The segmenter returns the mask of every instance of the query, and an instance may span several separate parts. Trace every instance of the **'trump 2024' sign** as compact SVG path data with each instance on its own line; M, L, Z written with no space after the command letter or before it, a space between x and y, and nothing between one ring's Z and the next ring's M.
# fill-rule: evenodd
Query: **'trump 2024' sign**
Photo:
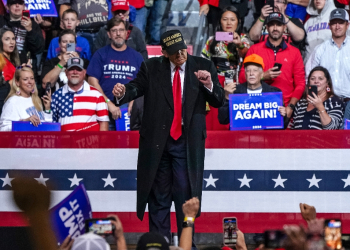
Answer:
M92 218L92 214L90 202L83 184L80 184L72 193L61 202L54 207L50 210L51 214L51 219L54 231L59 244L61 244L68 235L71 235L72 239L74 239L80 235L85 233L85 220Z
M278 107L283 105L282 98L282 93L276 92L278 93L272 93L246 94L234 94L229 96L230 127L230 130L241 130L264 129L270 129L283 128L283 118L278 111Z

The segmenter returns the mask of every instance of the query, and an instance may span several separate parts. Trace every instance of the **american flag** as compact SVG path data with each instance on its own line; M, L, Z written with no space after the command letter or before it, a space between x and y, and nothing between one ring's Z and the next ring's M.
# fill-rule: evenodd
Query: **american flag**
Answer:
M51 107L53 114L53 121L61 123L61 127L62 131L77 131L81 130L94 131L99 131L98 121L109 121L107 105L101 93L96 89L92 87L87 83L85 82L81 90L74 92L66 85L61 88L53 94L52 99Z
M299 203L305 203L315 206L319 217L343 219L343 233L350 233L350 134L346 131L207 131L205 169L203 179L202 215L196 220L196 232L222 233L222 217L237 217L238 227L245 233L260 233L267 229L275 229L282 228L284 224L299 224L302 220L299 210ZM44 184L51 187L53 196L52 205L56 204L63 199L81 182L85 184L91 203L94 217L105 217L111 213L117 213L122 220L125 232L145 232L149 229L147 215L141 223L136 216L136 171L138 148L138 132L90 132L72 133L66 132L56 133L48 132L26 133L2 132L0 136L0 155L2 162L0 169L0 226L14 226L25 225L11 199L11 181L17 173L31 177ZM175 216L172 212L172 231L176 231Z

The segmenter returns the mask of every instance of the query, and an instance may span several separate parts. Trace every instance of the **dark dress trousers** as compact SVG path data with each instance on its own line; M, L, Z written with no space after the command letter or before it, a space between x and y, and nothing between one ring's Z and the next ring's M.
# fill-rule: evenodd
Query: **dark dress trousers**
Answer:
M229 108L229 102L226 98L223 106L219 108L218 113L218 117L220 124L228 124L230 123ZM262 81L261 83L262 85L262 93L273 92L282 92L279 88L272 86L271 86L266 83ZM236 89L233 94L247 94L247 82L246 82L242 84L238 84Z
M142 220L147 203L154 203L149 205L149 209L159 208L159 215L162 208L161 200L164 197L152 197L158 195L154 192L154 185L182 185L189 190L186 198L198 197L201 201L204 163L206 131L206 102L215 107L221 107L224 102L224 91L219 82L215 68L212 62L203 58L188 55L185 71L184 87L182 101L182 115L183 123L182 136L175 142L170 136L170 130L174 115L174 108L171 77L170 60L164 56L152 58L143 62L136 78L125 85L126 89L125 95L116 105L120 105L144 95L144 112L140 132L137 174L137 217ZM164 164L168 157L179 157L185 157L185 161L176 162L173 167L179 167L187 170L177 175L180 179L182 174L185 179L174 180L174 183L162 183L162 176L169 176L168 171L173 171ZM211 92L198 80L194 73L200 70L205 70L211 73L213 88ZM183 201L178 201L174 198L175 208L181 209L182 204L175 204ZM173 196L177 191L182 192L181 188L177 190L178 186L172 186ZM170 235L164 232L170 228L161 230L164 236ZM178 231L180 224L178 214L177 210ZM171 223L169 217L163 224ZM151 221L150 217L150 230L152 231ZM161 192L163 187L158 187ZM165 218L157 218L161 220Z

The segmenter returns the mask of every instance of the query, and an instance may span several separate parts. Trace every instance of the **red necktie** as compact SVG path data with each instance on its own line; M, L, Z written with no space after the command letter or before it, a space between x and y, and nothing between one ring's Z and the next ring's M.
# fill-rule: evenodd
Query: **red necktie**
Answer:
M180 73L179 74L180 67L176 66L176 71L174 75L172 88L173 92L174 108L174 116L170 132L171 137L175 140L176 140L181 136L182 132L182 101L181 94L182 96Z

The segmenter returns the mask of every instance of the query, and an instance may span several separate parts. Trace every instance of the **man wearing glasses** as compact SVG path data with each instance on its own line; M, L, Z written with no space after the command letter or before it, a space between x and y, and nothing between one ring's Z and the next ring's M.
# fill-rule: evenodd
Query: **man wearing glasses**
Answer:
M125 84L135 78L137 73L138 72L143 61L141 54L126 45L125 41L127 34L126 25L123 20L113 18L108 21L107 26L107 32L108 36L111 41L111 44L104 47L95 52L94 56L93 56L87 69L87 74L89 75L88 82L102 93L107 103L111 122L109 129L111 130L115 130L115 120L122 117L121 116L120 108L115 106L110 100L114 99L112 92L113 88L116 83L120 83Z
M113 0L111 4L112 5L111 10L113 14L113 18L122 20L126 22L127 32L126 41L126 45L140 53L144 59L144 60L148 59L148 55L143 35L141 31L138 27L131 25L129 17L131 7L128 0ZM94 52L103 47L111 43L107 33L106 26L102 26L99 31L95 41L94 40L94 45L93 52Z
M282 13L286 22L286 29L283 35L286 42L302 50L305 45L304 43L305 41L306 35L302 22L297 18L289 18L285 13L287 6L287 0L274 0L274 8L267 4L262 8L260 17L256 21L249 32L249 36L253 42L266 41L268 37L268 33L265 26L266 22L265 20L271 13L276 12Z
M61 123L61 131L108 131L108 109L102 94L95 88L91 86L85 81L86 71L84 68L84 61L80 58L75 57L69 59L67 63L66 75L68 79L68 83L55 92L52 97L51 107L53 119L53 121Z

